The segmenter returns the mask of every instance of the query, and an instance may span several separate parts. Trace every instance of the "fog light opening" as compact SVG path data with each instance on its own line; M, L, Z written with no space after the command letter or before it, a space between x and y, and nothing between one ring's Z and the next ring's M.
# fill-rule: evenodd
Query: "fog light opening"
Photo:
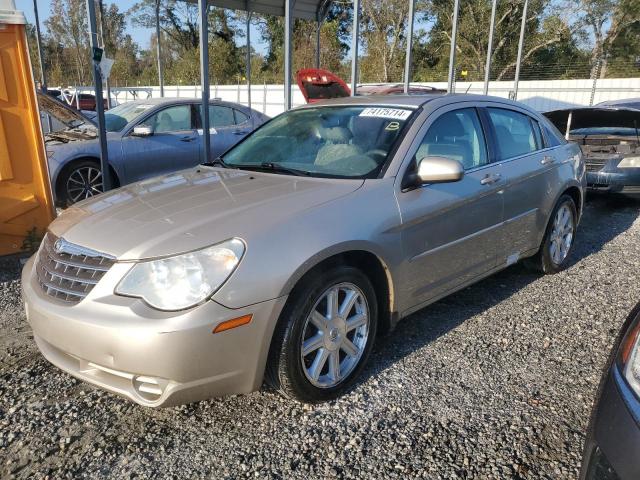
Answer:
M166 382L156 378L144 376L135 376L132 381L134 389L139 396L145 400L150 401L154 401L160 398L162 395L166 386Z

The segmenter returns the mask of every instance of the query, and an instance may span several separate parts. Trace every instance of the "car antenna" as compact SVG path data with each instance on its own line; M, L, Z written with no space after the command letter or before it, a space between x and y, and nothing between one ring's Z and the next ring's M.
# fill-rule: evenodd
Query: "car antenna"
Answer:
M471 82L465 92L465 94L469 94L468 93L472 85Z

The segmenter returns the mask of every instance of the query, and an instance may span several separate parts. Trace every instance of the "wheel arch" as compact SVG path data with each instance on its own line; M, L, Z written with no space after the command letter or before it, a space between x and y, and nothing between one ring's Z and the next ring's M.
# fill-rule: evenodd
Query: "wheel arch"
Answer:
M346 265L358 268L372 281L377 297L379 317L378 333L386 333L393 327L396 319L396 298L393 278L387 263L383 260L381 256L370 249L362 246L352 246L349 248L333 249L315 256L302 264L293 274L285 286L283 294L293 295L304 283L323 271L339 265Z
M99 167L100 163L100 158L90 155L81 155L70 160L60 167L55 180L54 189L56 200L64 197L62 190L62 179L64 178L64 174L81 162L88 161L95 162ZM114 182L114 187L120 186L120 176L110 161L109 166Z

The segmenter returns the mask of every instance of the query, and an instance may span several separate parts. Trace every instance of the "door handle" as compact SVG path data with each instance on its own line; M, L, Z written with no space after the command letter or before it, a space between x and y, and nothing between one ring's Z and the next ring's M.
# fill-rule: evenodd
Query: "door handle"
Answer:
M541 162L542 165L546 165L551 164L555 162L555 158L551 156L544 156Z
M195 140L195 137L189 136L185 136L181 138L180 137L180 141L185 142L190 142Z
M490 175L487 175L483 178L480 180L481 185L489 185L493 184L497 182L502 178L501 174L494 174Z
M232 134L237 135L245 135L249 133L248 131L243 131L237 130L232 132L234 133Z

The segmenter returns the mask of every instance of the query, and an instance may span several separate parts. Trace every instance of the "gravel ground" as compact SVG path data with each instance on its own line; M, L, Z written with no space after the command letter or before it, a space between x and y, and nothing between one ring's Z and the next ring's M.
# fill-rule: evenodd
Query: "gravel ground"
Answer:
M380 339L361 384L351 393L335 402L311 407L295 403L269 391L217 399L172 409L149 410L75 380L47 363L36 350L20 299L19 263L15 260L0 260L0 477L5 478L71 478L88 477L123 478L237 478L241 477L308 478L575 478L579 467L585 428L603 364L619 326L640 295L640 203L597 199L588 203L573 255L574 264L562 274L542 278L517 265L417 313L399 325L395 332Z

